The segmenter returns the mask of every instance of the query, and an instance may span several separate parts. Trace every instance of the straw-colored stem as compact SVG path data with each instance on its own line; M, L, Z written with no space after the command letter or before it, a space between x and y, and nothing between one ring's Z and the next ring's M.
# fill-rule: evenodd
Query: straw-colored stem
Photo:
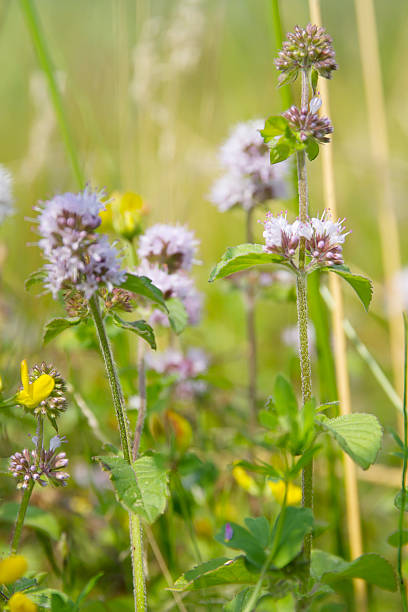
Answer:
M395 281L395 276L401 267L400 248L397 219L392 198L392 191L390 169L390 158L388 132L380 60L377 29L373 0L355 0L359 42L368 115L369 129L375 174L378 181L378 223L381 242L381 248L388 309L387 313L390 332L390 348L394 383L400 397L402 399L404 375L401 366L403 362L403 352L402 301L400 291ZM402 431L402 421L400 417L399 424Z
M339 279L334 275L330 275L329 283L335 306L332 311L332 319L334 342L336 377L340 407L340 411L342 415L351 413L351 403L350 388L346 352L346 341L343 326L343 299ZM350 551L353 558L360 556L363 552L361 528L361 522L356 471L355 465L348 456L344 454L344 472L346 495L346 511L348 523L348 530ZM321 148L322 172L325 207L330 210L333 217L337 217L337 209L332 149L330 144ZM367 609L367 593L365 583L361 581L354 581L354 585L358 608L362 612ZM330 117L330 110L329 93L326 80L320 78L319 87L322 98L322 114ZM311 20L318 25L322 25L319 0L309 0Z

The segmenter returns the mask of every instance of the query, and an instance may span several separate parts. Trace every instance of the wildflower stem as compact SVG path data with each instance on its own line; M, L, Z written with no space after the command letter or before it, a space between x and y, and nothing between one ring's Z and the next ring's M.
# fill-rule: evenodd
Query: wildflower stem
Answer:
M47 48L46 39L43 32L35 6L32 0L20 0L20 5L22 9L31 38L38 57L39 62L45 74L48 84L50 96L59 125L67 154L69 158L74 175L80 186L80 188L84 188L84 180L82 171L71 134L65 111L63 102L58 85L54 66Z
M15 527L10 548L10 553L14 554L17 552L20 540L22 530L27 510L31 496L34 485L34 481L31 480L28 486L24 491L16 521Z
M128 425L122 389L120 383L109 340L106 331L99 304L98 298L95 294L89 301L89 305L94 321L100 345L111 390L114 407L119 425L122 449L125 460L130 464L132 463L131 444L129 434ZM146 595L143 562L143 553L142 534L140 520L137 515L129 513L129 526L131 546L133 581L135 610L141 612L146 610Z
M407 595L402 569L403 532L406 495L407 454L408 440L408 428L407 405L407 320L404 314L404 379L403 402L403 422L404 444L404 451L402 477L401 490L401 502L399 518L399 531L398 554L397 568L399 579L399 584L403 611L407 612L408 608Z
M301 237L299 248L299 271L297 275L297 305L300 354L301 381L303 405L311 399L312 393L311 363L310 359L308 333L307 275L305 268L305 238ZM308 189L305 151L298 151L297 156L299 211L299 218L302 223L307 222L308 210ZM302 506L313 509L313 464L311 460L302 471ZM302 85L301 100L302 108L308 105L308 97L309 93L308 76L306 71L302 71ZM307 534L304 539L304 554L308 569L307 574L309 573L311 556L312 534Z
M250 271L247 278L248 282L245 298L247 323L248 362L248 396L251 422L253 426L256 421L256 412L257 408L256 404L257 392L257 347L256 336L255 317L256 295L254 283L254 276ZM253 208L248 210L246 218L246 239L249 244L254 240L252 228L252 216Z
M139 338L138 341L138 383L139 401L138 414L133 444L133 448L132 453L134 462L137 458L146 414L146 383L145 360L145 350L143 344L142 345L143 340Z

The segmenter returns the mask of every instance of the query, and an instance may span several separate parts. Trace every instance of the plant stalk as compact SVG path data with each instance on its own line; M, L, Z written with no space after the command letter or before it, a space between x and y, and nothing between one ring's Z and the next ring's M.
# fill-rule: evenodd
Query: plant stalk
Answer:
M141 438L143 430L146 413L147 404L146 401L146 383L145 360L145 350L143 345L143 341L140 337L138 340L138 384L139 404L137 420L133 444L132 456L134 461L136 460L139 452Z
M112 394L113 403L119 426L122 450L125 459L130 465L132 462L132 452L127 419L122 389L120 383L109 340L106 331L99 304L98 298L95 294L89 301L90 310L92 314L105 364L107 374ZM135 611L142 612L147 610L146 595L143 560L143 549L141 525L139 517L135 514L129 513L129 526L132 562L132 569Z
M398 553L397 568L399 579L399 585L403 611L407 612L408 606L406 587L402 571L403 532L406 495L407 454L408 440L408 428L407 405L407 320L404 314L404 379L403 402L404 453L402 474L401 493L401 504L399 516L399 532Z
M255 319L256 297L256 288L254 282L254 277L251 270L247 276L248 283L246 290L245 300L246 308L247 336L248 354L247 352L248 366L248 398L250 414L250 418L252 426L256 425L257 407L257 352L256 329ZM252 228L252 218L253 208L247 211L246 222L246 239L248 243L252 243L254 239Z

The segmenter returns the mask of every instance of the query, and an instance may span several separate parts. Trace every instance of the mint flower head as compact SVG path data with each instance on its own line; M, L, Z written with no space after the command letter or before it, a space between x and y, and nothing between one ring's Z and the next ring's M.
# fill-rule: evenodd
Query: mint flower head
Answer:
M288 122L293 131L298 132L301 141L304 142L311 138L315 139L318 143L325 143L329 142L328 134L333 133L333 127L330 121L327 117L321 117L316 113L311 110L306 108L300 109L293 105L286 111L282 115ZM310 106L313 108L312 103Z
M4 219L13 213L12 177L10 173L4 166L0 165L0 222L3 222Z
M62 443L66 442L65 438L57 435L50 439L49 450L41 449L39 458L36 450L29 451L26 449L11 456L9 466L9 470L17 482L17 489L26 489L31 484L36 482L42 486L46 486L50 483L56 486L66 486L69 475L65 470L68 464L68 460L65 452L56 452ZM36 443L36 438L33 438L33 442Z
M158 264L165 267L170 274L181 270L189 271L195 262L195 257L199 241L195 238L194 233L182 225L156 224L147 229L140 239L138 251L138 255L141 260L146 260L153 264Z
M323 77L330 79L333 71L338 68L335 58L335 53L332 44L332 39L327 33L325 29L309 23L305 28L299 26L295 26L294 31L287 34L287 39L283 44L281 49L275 61L275 66L282 73L279 77L279 83L282 84L295 80L300 70L309 70L313 68Z
M126 276L121 267L121 259L115 247L109 243L108 237L95 231L101 223L100 212L107 204L103 202L104 192L93 192L88 187L78 194L66 193L56 196L50 200L42 203L36 209L38 213L38 230L41 237L39 245L47 262L45 266L46 276L45 287L56 297L61 290L77 289L88 299L100 288L112 289L114 285L120 285Z

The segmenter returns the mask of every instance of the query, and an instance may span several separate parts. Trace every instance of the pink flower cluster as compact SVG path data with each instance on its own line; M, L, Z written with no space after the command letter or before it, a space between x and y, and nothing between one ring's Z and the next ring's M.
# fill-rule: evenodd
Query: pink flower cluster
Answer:
M176 387L176 392L179 397L183 399L189 399L195 395L203 393L207 386L205 381L196 378L206 373L209 364L207 356L201 349L195 348L190 348L184 355L181 351L170 348L161 353L155 353L149 352L146 356L146 363L148 368L160 374L173 375L177 378Z

